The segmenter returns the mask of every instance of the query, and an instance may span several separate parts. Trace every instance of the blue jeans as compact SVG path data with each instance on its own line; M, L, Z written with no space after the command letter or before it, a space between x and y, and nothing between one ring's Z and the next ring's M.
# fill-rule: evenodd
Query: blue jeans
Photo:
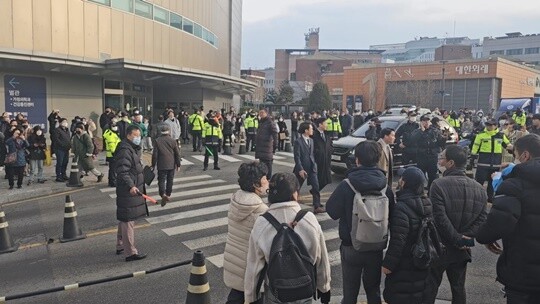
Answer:
M57 178L67 177L66 170L67 172L67 167L69 160L69 151L58 149L56 151L55 149L56 159L56 165L55 169L56 173L56 178L59 179Z

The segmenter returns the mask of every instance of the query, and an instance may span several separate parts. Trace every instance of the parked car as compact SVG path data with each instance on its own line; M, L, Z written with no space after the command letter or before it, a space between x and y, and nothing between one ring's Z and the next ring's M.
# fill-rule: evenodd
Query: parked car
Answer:
M366 122L352 133L351 135L340 138L333 142L333 153L331 156L331 169L334 173L343 174L349 169L355 166L354 149L359 143L366 140L366 132L369 130L370 122ZM395 115L393 116L382 116L378 117L381 124L381 129L389 128L397 130L408 121L406 116ZM456 130L447 123L442 117L434 115L433 117L440 117L439 128L441 131L448 130L451 135L446 144L457 144L458 138ZM401 158L401 152L399 147L393 144L392 148L394 153L394 171L402 167Z
M415 106L405 105L392 105L390 108L386 109L383 113L384 116L405 116L408 114L406 113L402 113L403 108L406 108L410 110L417 108ZM418 115L422 115L431 113L431 110L427 108L418 108Z

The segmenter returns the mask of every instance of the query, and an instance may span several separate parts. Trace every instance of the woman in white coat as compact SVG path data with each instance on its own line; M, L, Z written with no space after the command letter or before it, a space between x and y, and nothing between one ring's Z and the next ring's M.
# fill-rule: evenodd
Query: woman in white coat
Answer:
M317 219L313 213L309 212L298 222L292 224L301 208L297 201L300 187L295 175L291 173L275 173L269 183L269 194L268 198L269 206L268 212L280 223L287 223L303 241L316 272L316 279L317 297L321 297L321 303L330 303L330 284L331 278L329 258L322 229ZM268 220L261 216L255 222L249 241L249 249L247 259L247 265L244 282L245 298L246 302L252 303L258 300L258 292L257 287L263 267L269 260L272 243L277 231ZM281 303L273 293L269 291L267 275L265 281L265 288L264 303L270 304ZM312 303L313 298L309 297L289 303L300 304Z
M240 188L231 198L228 214L228 232L224 256L224 279L225 285L231 289L226 304L244 304L244 277L246 265L249 238L254 224L257 217L268 209L267 205L262 201L261 196L266 194L268 189L267 170L266 166L262 163L258 162L244 163L239 167L238 172L239 177L238 181Z

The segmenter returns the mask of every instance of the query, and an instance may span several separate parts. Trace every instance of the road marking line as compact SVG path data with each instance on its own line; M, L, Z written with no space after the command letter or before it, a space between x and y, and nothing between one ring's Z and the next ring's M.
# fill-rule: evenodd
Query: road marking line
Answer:
M220 244L225 243L227 238L227 233L223 233L221 234L213 235L196 239L185 241L181 243L183 244L191 250L193 250L201 248L208 247Z
M220 153L219 158L229 162L242 162L242 160L235 158L231 156L225 155L221 155Z
M190 156L196 159L201 162L204 162L204 156L202 155L192 155Z
M46 196L42 196L26 200L15 201L17 202L5 203L1 205L4 207L6 207L34 201L37 200L42 200L54 197L68 195L66 194L71 194L82 191L89 190L96 188L95 186L91 186L93 187L82 188L74 190L66 191L48 195Z
M212 178L212 176L208 175L199 175L197 176L181 177L173 179L173 183L180 182L196 180ZM103 188L99 190L104 193L109 192L113 192L117 189L115 188ZM150 185L152 186L156 186L157 184L157 180L156 180Z
M294 154L291 152L287 152L279 151L275 153L277 154L284 155L290 157L294 157Z
M293 161L292 163L282 161L278 161L274 160L273 163L273 164L280 165L284 166L291 167L291 168L295 166ZM250 160L256 160L254 156L252 155L237 155L240 157ZM281 159L283 159L282 156ZM276 159L278 159L277 157Z
M117 233L117 227L113 227L115 228L109 228L92 232L86 234L88 238L89 237L93 237L110 234ZM19 249L28 249L40 246L43 246L51 244L59 243L59 239L56 239L51 242L45 241L46 242L33 243L19 246ZM148 223L144 224L137 225L134 227L138 229L142 228L146 228L151 226L151 224Z
M223 183L226 181L222 180L213 180L211 181L206 181L196 182L184 184L177 185L173 185L173 190L184 189L193 187L202 186L206 185L211 182L218 184L219 183ZM147 194L150 195L153 193L153 195L157 195L159 191L157 187L152 187L148 189L147 190ZM115 194L108 195L112 198L116 198L118 196ZM171 195L171 199L173 197L178 197L174 195L179 193L174 193ZM198 189L201 190L203 189Z
M217 254L219 255L212 256L207 258L208 261L213 264L219 268L223 268L224 260L224 254Z
M156 211L165 210L184 207L197 205L210 202L214 202L224 200L230 200L232 193L223 194L211 196L207 196L179 201L175 201L167 203L164 207L158 205L150 206L148 207L149 211Z
M190 218L199 216L212 214L220 212L227 211L229 207L228 203L224 204L215 206L188 211L180 212L171 214L167 214L162 216L147 218L146 220L151 224L156 224L173 221L177 220Z
M191 232L218 227L225 226L228 224L228 220L227 216L222 218L187 224L169 228L162 229L163 232L170 236Z
M181 166L189 165L193 165L194 163L184 158L182 158L181 162Z

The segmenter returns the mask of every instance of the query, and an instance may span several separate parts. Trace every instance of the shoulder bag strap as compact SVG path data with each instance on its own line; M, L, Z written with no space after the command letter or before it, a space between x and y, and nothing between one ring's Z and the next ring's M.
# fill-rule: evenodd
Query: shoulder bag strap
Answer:
M277 221L274 216L267 212L261 215L278 231L279 231L283 228L282 224Z
M310 211L306 210L300 210L297 214L293 221L291 226L292 226L293 230L297 223Z

